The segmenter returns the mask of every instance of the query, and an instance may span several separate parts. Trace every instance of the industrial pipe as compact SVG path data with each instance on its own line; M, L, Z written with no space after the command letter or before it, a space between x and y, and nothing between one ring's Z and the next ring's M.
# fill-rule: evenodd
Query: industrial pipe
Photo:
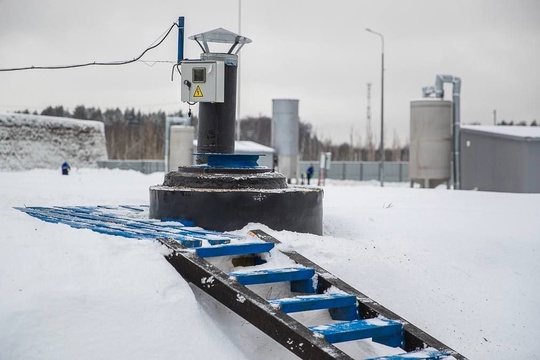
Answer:
M452 103L453 109L453 152L452 156L453 162L453 175L454 189L461 189L460 152L460 102L461 78L450 75L437 75L436 78L435 86L429 86L422 89L424 97L429 97L431 94L438 98L444 99L444 90L443 86L445 82L453 84L453 105Z

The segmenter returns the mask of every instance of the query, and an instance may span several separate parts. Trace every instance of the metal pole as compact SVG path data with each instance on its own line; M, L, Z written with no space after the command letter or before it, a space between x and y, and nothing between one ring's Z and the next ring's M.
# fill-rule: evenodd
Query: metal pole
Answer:
M381 34L382 44L382 53L381 60L382 58L381 69L381 138L380 142L381 152L381 177L380 181L381 183L381 187L384 187L385 173L384 164L385 160L384 137L384 39Z
M453 143L454 151L454 190L461 190L461 162L460 139L460 93L461 81L458 77L454 77L453 86L453 119L454 117L453 131L454 145Z
M379 170L381 187L384 187L384 163L385 159L384 146L384 36L380 33L367 28L366 27L366 31L367 31L376 35L381 38L381 128L380 151L381 156L380 165L380 172Z
M184 18L185 17L181 16L178 21L178 29L179 27L178 34L178 48L177 63L181 63L183 59L184 53Z
M241 79L240 66L238 66L238 71L237 69L238 74L237 87L237 121L236 126L237 124L236 135L236 140L239 141L240 139L240 115L241 93ZM241 0L238 0L238 34L241 35ZM238 54L238 65L240 65L240 54Z

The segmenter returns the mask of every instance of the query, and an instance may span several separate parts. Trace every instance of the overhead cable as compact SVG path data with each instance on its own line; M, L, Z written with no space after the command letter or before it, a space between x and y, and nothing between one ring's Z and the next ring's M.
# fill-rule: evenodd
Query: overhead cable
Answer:
M173 23L168 30L164 33L165 35L156 43L152 45L147 48L137 57L131 60L120 61L104 62L90 62L86 63L69 65L51 66L31 66L11 68L0 68L0 72L18 71L29 70L52 70L67 69L84 67L91 66L113 66L124 65L136 62L140 60L147 52L159 46L168 36L171 32L174 27L179 25L177 23Z

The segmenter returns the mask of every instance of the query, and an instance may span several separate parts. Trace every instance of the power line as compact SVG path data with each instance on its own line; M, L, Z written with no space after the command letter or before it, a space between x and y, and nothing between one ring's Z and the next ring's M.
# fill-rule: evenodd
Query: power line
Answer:
M176 25L177 26L179 25L177 23L173 23L170 27L164 34L159 41L154 41L155 44L150 46L143 51L139 56L131 60L120 61L106 62L90 62L86 63L69 65L51 66L32 66L12 68L6 68L4 69L0 68L0 72L18 71L29 70L52 70L67 69L84 67L91 66L113 66L124 65L136 62L140 60L147 52L159 46L168 36Z
M135 108L139 109L144 108L150 108L160 106L177 105L180 103L176 102L170 102L147 104L117 104L113 106L105 106L104 109L117 108ZM30 106L26 105L18 105L0 104L0 109L4 108L6 109L29 110L41 110L46 107L51 105ZM101 108L101 106L91 105L87 107L92 107ZM67 106L64 108L68 109L71 107ZM82 105L86 107L88 106ZM62 106L64 105L59 105Z
M164 63L176 65L177 63L176 61L170 60L138 60L138 62L141 62L150 67L152 67L157 63Z

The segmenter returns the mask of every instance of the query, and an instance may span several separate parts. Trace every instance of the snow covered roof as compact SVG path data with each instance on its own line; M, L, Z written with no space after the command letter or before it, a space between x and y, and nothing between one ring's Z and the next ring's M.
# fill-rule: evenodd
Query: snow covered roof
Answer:
M447 100L435 97L423 97L419 98L415 98L410 100L412 102L423 101L440 102L444 102L442 101L449 102L449 101L452 102L449 100Z
M235 144L235 152L238 153L247 153L245 152L254 153L273 153L276 151L272 148L252 141L236 141Z
M461 129L466 131L470 130L471 131L489 133L499 135L540 140L540 127L536 126L505 126L483 125L462 125Z

